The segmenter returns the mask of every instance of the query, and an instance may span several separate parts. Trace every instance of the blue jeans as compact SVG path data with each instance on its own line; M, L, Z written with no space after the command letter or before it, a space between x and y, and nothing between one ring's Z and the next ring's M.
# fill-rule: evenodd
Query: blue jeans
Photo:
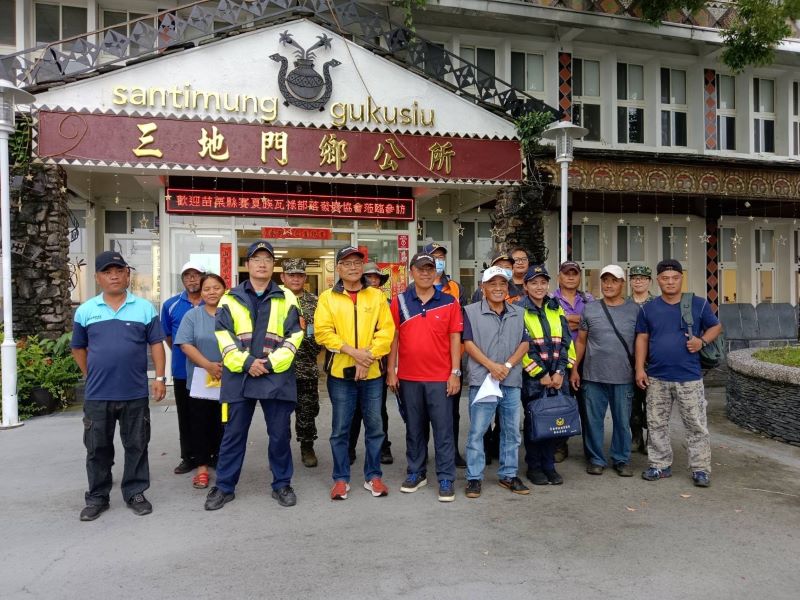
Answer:
M350 466L348 450L350 431L356 404L360 406L365 427L365 455L364 470L365 482L383 475L380 466L380 454L385 435L383 431L381 415L382 393L384 385L384 377L356 381L328 376L327 386L332 405L332 428L330 441L333 458L333 480L350 482Z
M517 476L519 447L521 440L519 428L520 422L520 388L500 385L503 396L496 403L474 402L480 386L470 386L469 393L470 426L467 443L467 479L482 480L485 463L483 436L490 424L496 410L499 416L501 427L501 432L498 477L504 479Z
M606 411L610 406L613 425L613 429L610 453L612 464L630 463L631 443L630 418L631 414L633 394L633 384L612 384L592 382L584 380L582 384L585 398L587 418L585 427L586 431L587 458L590 463L605 466L606 462L603 449L604 443L604 423Z

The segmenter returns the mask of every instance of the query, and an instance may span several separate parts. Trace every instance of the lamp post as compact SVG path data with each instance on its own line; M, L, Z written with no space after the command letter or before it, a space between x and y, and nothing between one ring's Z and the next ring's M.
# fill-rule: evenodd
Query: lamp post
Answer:
M543 132L542 137L555 141L556 153L556 161L560 166L560 252L559 263L567 261L567 242L568 238L567 225L568 190L568 168L573 159L573 145L574 139L583 137L588 133L588 129L576 125L569 121L560 121L551 125Z
M0 60L0 219L1 223L0 242L2 249L3 342L0 351L0 364L2 368L2 428L9 428L21 425L18 417L16 347L13 335L11 251L9 151L8 146L9 136L14 132L15 106L19 104L30 104L34 99L33 95L18 88Z

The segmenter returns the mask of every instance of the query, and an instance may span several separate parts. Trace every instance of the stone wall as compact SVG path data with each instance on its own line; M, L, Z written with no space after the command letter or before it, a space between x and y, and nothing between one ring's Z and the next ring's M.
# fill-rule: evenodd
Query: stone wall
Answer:
M493 217L493 246L495 250L509 251L518 246L525 248L530 254L532 263L543 263L547 257L547 250L544 242L543 217L543 195L542 188L537 185L524 185L522 186L510 186L500 189L497 194L496 207Z
M728 353L728 377L726 389L726 408L728 419L741 426L791 444L800 446L800 368L787 367L757 360L751 355L758 349L744 349Z
M12 217L11 221L12 255L12 284L15 337L35 335L54 339L71 329L71 311L69 263L69 215L65 174L61 167L31 165L25 175L16 177L19 186L11 191Z

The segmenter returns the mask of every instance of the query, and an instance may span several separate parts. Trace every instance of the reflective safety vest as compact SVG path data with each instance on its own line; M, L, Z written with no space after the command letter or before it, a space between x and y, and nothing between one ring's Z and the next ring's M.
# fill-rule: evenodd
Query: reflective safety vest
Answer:
M569 331L564 310L556 301L546 297L541 308L537 307L529 298L525 297L519 304L525 309L524 322L530 338L531 338L529 352L523 356L522 363L524 371L530 376L536 378L550 374L560 369L572 368L575 362L575 350Z

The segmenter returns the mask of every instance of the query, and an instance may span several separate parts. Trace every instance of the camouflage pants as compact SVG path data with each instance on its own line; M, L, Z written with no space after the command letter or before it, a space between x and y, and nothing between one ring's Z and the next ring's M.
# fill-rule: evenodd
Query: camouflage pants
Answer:
M662 468L672 466L673 455L670 437L670 420L673 404L677 402L680 414L686 433L689 466L692 471L701 471L711 472L710 436L707 427L706 402L702 380L683 382L672 382L651 378L647 393L646 405L648 430L648 456L651 467Z
M297 379L297 404L295 412L295 428L298 442L313 442L317 437L317 432L315 420L319 413L320 407L319 400L318 383L318 379Z

